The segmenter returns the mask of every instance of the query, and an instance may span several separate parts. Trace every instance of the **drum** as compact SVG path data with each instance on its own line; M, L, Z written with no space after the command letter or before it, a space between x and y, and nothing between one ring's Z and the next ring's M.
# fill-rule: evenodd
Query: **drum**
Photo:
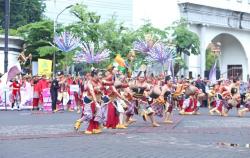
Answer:
M231 94L233 95L237 93L238 91L238 89L234 87L232 88L231 89Z
M238 104L237 100L233 98L233 99L228 100L228 104L234 107L236 107Z
M180 95L181 97L183 90L183 86L181 85L177 85L176 91L174 92L173 96L176 100Z
M114 86L118 89L122 87L122 82L118 80L117 79L114 83Z
M161 90L159 86L155 86L154 88L153 86L153 89L149 95L151 98L155 99L159 97L161 93Z
M206 98L206 97L205 93L201 93L203 92L199 93L197 97L198 97L198 100L205 100Z
M156 99L157 104L161 104L159 105L164 104L165 104L165 102L164 97L161 96Z
M185 91L185 95L190 96L190 95L194 95L196 92L197 88L195 86L191 86L191 84Z

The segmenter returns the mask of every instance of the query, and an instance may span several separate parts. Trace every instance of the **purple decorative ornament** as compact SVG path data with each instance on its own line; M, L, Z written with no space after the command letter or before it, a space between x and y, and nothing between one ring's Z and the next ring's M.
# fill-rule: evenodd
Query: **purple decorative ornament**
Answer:
M82 51L76 53L75 58L75 62L85 62L91 64L95 63L99 63L100 62L108 59L110 54L110 51L107 49L102 50L104 51L98 52L95 53L94 48L94 43L83 43L82 46Z
M73 50L79 46L80 40L81 39L77 38L68 32L63 32L59 35L55 35L54 38L54 42L60 50L64 52L68 52Z
M175 49L169 48L171 47L167 47L162 43L156 43L150 50L149 54L148 52L147 60L151 62L155 62L163 64L162 65L169 62L174 60Z

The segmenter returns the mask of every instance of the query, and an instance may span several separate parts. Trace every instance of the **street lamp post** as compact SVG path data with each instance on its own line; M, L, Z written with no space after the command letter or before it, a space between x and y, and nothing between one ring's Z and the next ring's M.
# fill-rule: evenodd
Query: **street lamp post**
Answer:
M59 12L54 20L54 25L53 23L54 28L53 31L55 37L56 31L57 21L59 16L66 10L74 6L75 5L70 5L66 7L60 12ZM53 78L55 78L55 58L56 54L55 53L57 52L54 52L53 55Z

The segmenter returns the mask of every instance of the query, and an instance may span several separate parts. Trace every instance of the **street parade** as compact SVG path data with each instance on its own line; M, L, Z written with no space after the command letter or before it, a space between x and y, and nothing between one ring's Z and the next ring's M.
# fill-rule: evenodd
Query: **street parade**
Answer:
M145 41L142 40L134 42L134 50L131 50L124 59L119 54L115 57L113 62L105 69L99 69L91 66L91 70L82 76L75 76L68 74L64 75L63 72L58 72L53 80L49 79L46 75L38 76L33 76L16 74L16 76L11 75L13 78L8 81L7 87L9 87L8 102L10 110L20 110L27 108L34 111L38 110L55 113L61 111L77 112L79 115L74 124L74 128L77 132L83 123L88 125L85 134L98 134L102 132L102 128L123 129L129 128L130 124L137 123L133 116L137 115L147 122L149 126L156 127L160 126L155 118L160 117L162 122L169 124L173 124L173 110L177 110L179 115L202 115L199 111L199 107L207 107L207 112L211 115L217 115L224 117L230 115L230 109L236 108L238 117L244 117L245 113L250 112L250 107L249 103L250 97L249 84L242 82L239 78L225 79L221 78L217 80L201 79L200 75L195 78L187 78L183 76L174 76L173 71L174 52L173 48L165 46L159 42L155 43L150 35L145 35ZM109 58L109 50L105 50L90 59L87 55L92 53L94 45L83 43L83 51L78 53L75 58L77 62L82 61L89 63L94 62L98 63ZM163 69L157 74L145 64L140 65L136 71L132 72L131 68L137 53L141 53L148 54L148 58L153 64L164 63L161 65L167 64L167 69ZM1 101L3 111L6 108L2 96ZM211 69L210 78L213 79L213 73ZM2 90L0 94L5 94Z
M250 47L249 43L250 35L250 0L111 0L0 0L0 158L80 158L225 158L250 158Z

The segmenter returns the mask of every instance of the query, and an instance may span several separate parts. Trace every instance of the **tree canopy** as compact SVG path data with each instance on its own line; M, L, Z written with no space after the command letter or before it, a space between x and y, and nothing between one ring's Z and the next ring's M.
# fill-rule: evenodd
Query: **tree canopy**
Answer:
M116 54L120 54L124 58L133 47L133 42L139 39L143 39L145 35L150 34L158 41L159 39L162 43L175 45L179 57L176 59L177 71L181 68L185 68L185 64L181 54L199 54L199 39L196 34L188 30L187 24L185 20L181 20L174 23L172 26L165 29L160 29L153 26L149 21L145 21L145 24L135 30L134 29L125 27L123 23L118 23L115 16L106 21L101 21L101 16L94 12L89 11L85 5L74 5L71 9L72 16L78 17L78 21L67 26L59 25L57 26L56 33L66 32L70 32L85 42L94 42L96 51L104 50L105 48L111 50L111 59L95 66L103 68L112 62ZM40 57L45 57L51 59L53 52L57 52L57 59L64 59L60 61L61 68L65 68L65 64L69 66L73 63L73 56L76 50L72 51L68 54L63 53L53 46L52 46L54 34L53 31L53 22L48 20L43 20L35 23L28 24L17 29L17 33L24 37L27 45L27 53L32 53L35 60ZM142 55L138 54L137 55L135 63L141 63L146 59ZM81 64L86 67L89 67L88 64Z
M21 26L23 26L27 24L37 22L42 20L44 9L45 11L45 5L44 0L10 0L10 28L17 28ZM0 0L0 24L3 28L4 26L4 14L5 8L4 10L5 4L4 0Z

